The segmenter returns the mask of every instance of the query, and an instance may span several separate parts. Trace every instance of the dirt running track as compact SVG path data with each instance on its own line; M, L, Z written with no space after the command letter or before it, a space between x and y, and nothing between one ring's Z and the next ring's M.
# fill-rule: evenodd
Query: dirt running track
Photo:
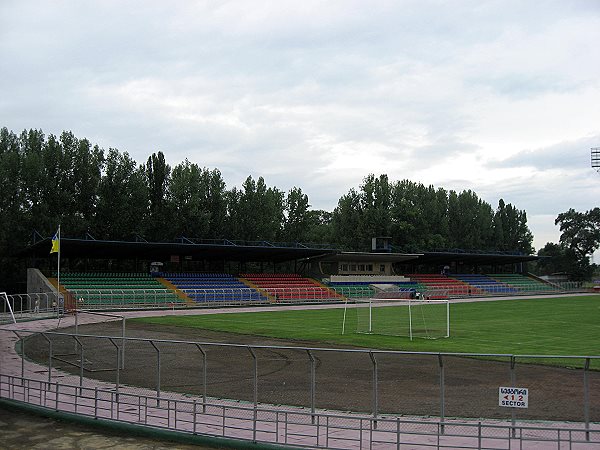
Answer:
M291 341L177 327L168 327L148 324L128 323L126 336L171 340L242 344L236 347L201 345L207 356L207 396L252 402L254 389L253 358L247 345L264 345L322 347L323 343ZM439 361L437 355L415 355L377 354L378 412L402 415L438 416L441 410ZM454 356L444 356L445 416L471 418L510 418L510 409L498 407L498 386L511 386L509 361L492 361ZM373 364L368 353L350 353L315 350L316 368L315 407L369 413L373 411ZM582 370L550 367L531 364L517 364L516 369L516 386L530 388L529 408L517 410L517 419L584 421L584 375ZM256 349L258 373L258 402L273 404L310 406L310 361L308 353L302 349ZM199 395L203 392L203 360L201 351L193 344L157 343L160 354L160 381L161 395L167 398L169 391ZM127 342L125 369L120 371L120 385L157 388L157 350L148 342ZM114 382L116 378L116 349L107 339L81 338L85 352L85 377ZM73 373L72 383L77 383L79 372L79 358L74 339L54 336L53 340L54 367ZM590 370L588 377L590 396L590 421L600 423L600 372ZM46 366L48 358L48 344L42 336L33 336L26 341L26 356ZM80 334L120 336L120 322L80 326Z

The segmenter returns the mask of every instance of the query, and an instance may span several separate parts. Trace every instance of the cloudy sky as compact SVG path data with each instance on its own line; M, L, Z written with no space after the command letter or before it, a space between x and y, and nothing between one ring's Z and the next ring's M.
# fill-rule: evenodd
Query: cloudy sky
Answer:
M15 131L39 127L47 134L69 130L105 148L114 147L128 152L139 162L161 149L172 166L186 158L203 166L220 169L229 187L238 186L248 175L263 176L268 184L286 190L297 185L307 193L314 208L333 210L339 197L369 174L387 173L392 180L408 179L454 190L471 189L495 207L499 198L527 211L536 249L560 236L553 219L567 209L587 210L600 204L600 175L590 168L590 147L600 146L600 1L349 1L138 1L0 1L0 125Z

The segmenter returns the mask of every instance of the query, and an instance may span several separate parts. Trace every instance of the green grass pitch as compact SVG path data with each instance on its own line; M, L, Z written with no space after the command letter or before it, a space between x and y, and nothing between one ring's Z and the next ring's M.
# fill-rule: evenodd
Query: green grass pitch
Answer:
M272 312L233 313L191 316L170 316L134 319L141 322L188 327L302 341L310 341L318 345L338 345L397 350L473 353L493 353L531 355L600 355L600 294L576 297L523 299L450 304L450 339L416 339L412 341L404 337L360 334L354 333L356 316L349 309L347 327L349 334L341 335L343 308L315 310L284 310ZM600 359L592 362L592 368L600 369Z

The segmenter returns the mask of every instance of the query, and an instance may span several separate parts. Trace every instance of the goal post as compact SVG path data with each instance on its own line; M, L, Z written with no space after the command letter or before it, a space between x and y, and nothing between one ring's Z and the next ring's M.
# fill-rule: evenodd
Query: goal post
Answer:
M5 312L7 308L12 320L15 324L17 323L11 303L6 292L0 292L0 296L4 301L5 306L6 304Z
M342 328L342 334L352 333L353 328L357 334L369 334L408 337L412 340L416 338L435 339L450 337L450 304L448 299L391 299L371 298L357 301L350 309L346 303Z

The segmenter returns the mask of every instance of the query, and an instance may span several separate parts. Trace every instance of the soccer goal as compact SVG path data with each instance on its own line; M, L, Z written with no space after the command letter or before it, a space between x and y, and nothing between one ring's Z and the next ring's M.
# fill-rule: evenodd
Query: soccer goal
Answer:
M9 313L13 323L17 324L16 318L15 318L13 309L6 293L7 292L0 292L0 298L4 300L3 316L4 314L5 316L8 309L8 313Z
M434 339L450 337L450 311L448 299L391 299L371 298L355 302L354 308L345 307L342 329L343 334L349 333L353 329L360 334L371 334L409 337L410 339L417 338Z

